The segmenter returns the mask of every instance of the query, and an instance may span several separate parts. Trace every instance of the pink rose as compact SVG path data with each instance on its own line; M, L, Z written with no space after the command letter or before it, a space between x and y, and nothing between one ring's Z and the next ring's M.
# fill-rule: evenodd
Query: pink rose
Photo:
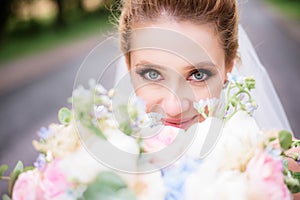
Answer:
M172 144L176 137L179 130L178 128L169 126L164 126L154 137L147 139L144 140L144 150L149 153L151 152L155 152L160 150L171 144Z
M284 200L291 199L291 195L287 187L284 182L284 177L282 173L283 168L283 164L281 160L275 158L265 152L261 151L257 151L254 156L250 161L247 167L246 172L248 176L248 180L250 184L250 191L249 193L252 198L250 199L261 199L280 200Z
M43 180L42 181L42 188L45 194L46 199L52 199L61 195L67 192L67 190L71 188L72 185L68 181L66 176L63 172L59 167L59 162L57 159L49 164L44 172Z
M32 171L23 172L25 173L20 174L14 186L12 195L12 199L15 200L43 200L42 193L40 186L40 174L38 170L30 170Z

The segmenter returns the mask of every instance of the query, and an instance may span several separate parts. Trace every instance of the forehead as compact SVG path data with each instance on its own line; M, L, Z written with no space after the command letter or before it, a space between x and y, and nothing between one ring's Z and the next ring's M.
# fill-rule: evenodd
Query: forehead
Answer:
M135 24L134 28L131 34L131 42L130 44L132 53L131 60L138 59L135 55L141 58L146 57L154 59L160 57L159 59L166 59L170 62L176 60L175 56L180 60L193 64L205 61L210 61L217 66L223 66L225 58L223 50L217 35L209 25L198 25L188 22L180 22L159 20L159 22L148 23L144 24Z

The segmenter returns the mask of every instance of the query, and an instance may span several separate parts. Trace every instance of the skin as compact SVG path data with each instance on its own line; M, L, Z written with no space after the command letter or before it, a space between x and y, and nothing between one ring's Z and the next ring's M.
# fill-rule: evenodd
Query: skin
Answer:
M225 66L225 54L218 36L214 31L212 27L206 24L200 25L189 22L178 22L173 20L161 19L152 23L140 24L136 24L134 28L140 29L149 28L157 28L166 29L181 34L189 39L194 44L196 43L199 49L195 49L193 45L189 46L189 42L174 39L175 47L182 47L181 55L174 53L173 49L147 48L136 48L136 50L131 50L130 55L130 60L127 59L127 63L135 89L137 96L141 97L146 103L147 112L157 112L163 114L163 123L167 125L186 129L195 123L204 120L193 106L193 102L197 102L202 99L219 97L222 88L227 78L226 74L231 71L233 65ZM147 40L155 42L158 37L147 37L147 34L152 35L146 31L135 35L132 41L143 41ZM166 37L173 37L171 33Z

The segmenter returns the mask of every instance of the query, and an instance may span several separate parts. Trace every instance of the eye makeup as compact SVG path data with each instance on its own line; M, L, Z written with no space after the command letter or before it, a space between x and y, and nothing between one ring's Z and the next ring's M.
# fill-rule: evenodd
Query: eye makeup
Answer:
M194 66L189 66L183 67L181 68L182 74L181 72L182 76L186 80L190 82L199 83L205 81L206 81L212 76L217 73L217 69L215 65L213 63L209 62L201 62ZM165 75L170 74L168 75L173 74L168 70L171 70L167 67L165 67L147 62L144 64L139 64L135 65L135 71L139 76L145 80L155 82L164 80L166 78L162 75L165 73Z
M191 71L188 76L187 80L189 81L200 82L208 80L213 74L210 70L206 69L195 69Z
M137 68L136 68L135 72L144 79L148 81L158 81L163 80L163 78L160 72L157 70L150 67L139 67Z

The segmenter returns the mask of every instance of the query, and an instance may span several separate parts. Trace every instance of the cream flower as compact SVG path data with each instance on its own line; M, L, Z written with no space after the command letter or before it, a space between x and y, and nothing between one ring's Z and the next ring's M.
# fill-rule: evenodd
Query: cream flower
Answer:
M125 152L138 155L139 153L139 147L135 138L133 137L131 137L123 133L123 132L116 128L110 128L112 129L107 128L105 131L105 136L106 136L108 141L117 148Z
M192 174L187 180L185 185L186 199L189 200L199 199L212 200L222 199L223 200L244 200L248 199L247 194L247 181L246 176L238 171L227 171L219 174L215 173L208 169L207 168L205 172L201 167L196 174Z
M219 170L234 170L245 171L248 161L253 157L255 148L259 147L262 143L259 129L254 119L247 114L247 113L243 111L238 111L225 125L221 137L212 153L209 157L210 164L219 166Z
M68 125L64 125L52 124L49 126L49 130L54 133L46 139L39 142L37 141L33 141L33 145L35 149L41 152L50 153L55 158L60 158L65 156L73 152L79 147L80 143L79 139L74 122L73 122Z
M59 163L60 168L64 171L64 173L70 180L79 182L83 184L87 184L92 182L97 175L99 173L104 170L108 170L109 169L105 167L96 160L92 155L87 152L87 150L82 147L75 152L74 153L67 156Z
M135 195L136 193L136 198L139 200L164 200L166 191L160 172L154 172L154 173L138 175L124 174L121 175L124 179L128 185L129 189L134 192Z

